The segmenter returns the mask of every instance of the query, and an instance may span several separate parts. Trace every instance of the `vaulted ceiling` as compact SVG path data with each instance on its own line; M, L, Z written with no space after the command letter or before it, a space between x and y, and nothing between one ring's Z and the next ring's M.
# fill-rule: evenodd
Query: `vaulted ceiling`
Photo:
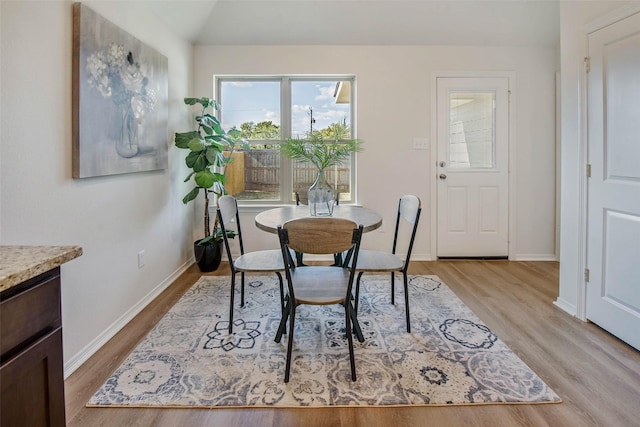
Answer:
M177 34L195 44L220 45L488 45L557 46L559 39L559 8L556 0L356 0L147 0L139 3L161 19Z

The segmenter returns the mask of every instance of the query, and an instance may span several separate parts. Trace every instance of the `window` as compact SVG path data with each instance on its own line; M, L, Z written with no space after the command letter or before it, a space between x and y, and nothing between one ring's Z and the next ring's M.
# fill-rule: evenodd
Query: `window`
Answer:
M450 128L449 153L449 167L455 169L495 169L495 92L464 92L452 91L450 95Z
M272 76L268 77L238 76L217 76L216 81L216 98L221 106L219 118L224 129L238 128L250 144L250 151L234 153L234 161L228 165L226 189L228 193L247 203L290 203L295 200L294 192L305 192L315 179L316 171L313 165L300 162L293 162L280 153L279 142L291 138L304 138L311 131L321 131L327 140L355 138L353 94L354 78L342 76ZM350 160L327 171L327 178L340 195L340 202L354 202L355 155Z

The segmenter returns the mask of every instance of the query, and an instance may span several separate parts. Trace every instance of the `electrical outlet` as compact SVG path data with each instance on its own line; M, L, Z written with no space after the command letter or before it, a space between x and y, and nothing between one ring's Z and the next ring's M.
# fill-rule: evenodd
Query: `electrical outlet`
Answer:
M139 269L143 267L144 267L145 263L145 252L146 251L142 250L138 252L138 267Z
M428 138L426 138L414 137L413 142L413 149L420 150L427 150L428 148Z

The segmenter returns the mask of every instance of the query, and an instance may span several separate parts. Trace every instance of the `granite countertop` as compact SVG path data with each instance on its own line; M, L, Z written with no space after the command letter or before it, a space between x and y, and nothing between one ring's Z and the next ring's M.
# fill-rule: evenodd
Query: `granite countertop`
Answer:
M59 266L82 255L82 248L78 246L0 246L0 292L1 292Z

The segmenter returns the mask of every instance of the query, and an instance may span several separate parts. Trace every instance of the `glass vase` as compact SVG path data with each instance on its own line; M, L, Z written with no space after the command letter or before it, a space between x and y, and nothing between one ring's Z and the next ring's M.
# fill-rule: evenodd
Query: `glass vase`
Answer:
M138 140L138 124L131 108L124 107L122 113L122 120L119 138L116 142L116 151L120 157L131 158L138 154L139 149Z
M319 170L315 181L308 190L308 202L311 216L331 216L333 212L336 196L336 192L329 184L326 179L325 172L324 170Z

